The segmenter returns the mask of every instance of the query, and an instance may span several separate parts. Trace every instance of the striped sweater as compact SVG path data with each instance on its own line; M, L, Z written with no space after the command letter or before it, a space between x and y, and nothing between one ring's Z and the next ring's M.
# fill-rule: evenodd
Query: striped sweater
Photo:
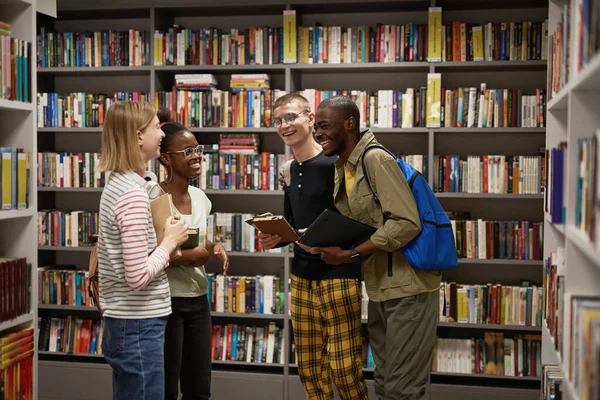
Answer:
M98 255L100 303L106 317L136 319L166 316L171 313L170 292L167 276L164 269L168 266L169 254L165 248L158 246L150 212L148 195L145 189L146 181L133 171L124 173L112 173L103 191L100 201Z

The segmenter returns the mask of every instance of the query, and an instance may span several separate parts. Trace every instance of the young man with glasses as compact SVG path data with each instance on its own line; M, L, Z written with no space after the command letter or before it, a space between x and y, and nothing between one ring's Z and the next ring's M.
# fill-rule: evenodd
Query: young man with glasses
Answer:
M310 400L328 400L333 398L332 378L342 399L347 400L357 400L368 399L367 387L362 372L361 297L361 266L357 264L328 265L317 255L311 254L295 245L291 274L291 316L299 375ZM294 154L294 159L290 164L289 182L285 187L284 214L291 226L300 231L306 230L325 208L335 210L333 196L335 165L335 158L326 157L312 135L314 115L307 100L298 94L286 94L274 103L274 124L278 134L286 145L290 146ZM259 233L259 239L263 247L268 249L285 245L278 236Z

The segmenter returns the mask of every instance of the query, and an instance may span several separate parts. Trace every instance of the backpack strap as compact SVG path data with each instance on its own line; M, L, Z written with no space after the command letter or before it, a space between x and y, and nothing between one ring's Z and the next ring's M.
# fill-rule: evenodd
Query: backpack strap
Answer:
M369 180L368 174L366 173L365 160L366 153L370 150L374 148L378 148L383 150L387 152L389 154L396 160L396 156L389 150L383 146L379 144L371 144L366 147L362 154L361 159L361 163L363 171L363 174L364 178L374 195L376 203L380 204L379 199L372 187Z
M291 184L291 165L294 160L295 159L291 159L287 161L286 161L283 166L284 180L286 186L289 187Z
M371 186L365 166L365 156L368 151L374 148L378 148L383 150L390 154L396 161L396 157L393 153L383 146L378 144L371 144L366 147L362 154L361 159L361 163L363 170L363 176L369 187L373 193L375 200L375 202L381 206L379 199L376 193ZM393 262L392 253L388 251L388 276L392 277L393 273ZM384 224L387 219L382 209Z

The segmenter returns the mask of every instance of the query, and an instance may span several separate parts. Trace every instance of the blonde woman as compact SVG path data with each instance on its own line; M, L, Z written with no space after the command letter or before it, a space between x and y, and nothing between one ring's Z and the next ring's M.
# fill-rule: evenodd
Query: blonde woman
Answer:
M187 225L181 220L168 219L164 232L164 239L158 244L152 221L145 181L142 176L148 161L160 156L160 144L164 136L155 109L148 103L123 101L112 104L107 110L102 136L101 171L111 172L100 201L98 246L98 257L100 304L104 311L104 328L102 342L102 351L113 372L113 399L164 400L164 338L167 319L171 312L170 291L165 269L169 264L170 254L187 239Z

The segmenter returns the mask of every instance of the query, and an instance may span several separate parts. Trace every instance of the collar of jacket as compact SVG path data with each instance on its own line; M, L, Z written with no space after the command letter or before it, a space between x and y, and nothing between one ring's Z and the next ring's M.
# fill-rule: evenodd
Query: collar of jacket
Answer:
M347 164L353 173L356 169L357 163L359 162L363 152L368 145L377 141L373 133L370 129L364 129L360 134L361 138L355 147L350 156L346 164ZM336 167L341 169L344 165L344 161L339 158L336 161Z

